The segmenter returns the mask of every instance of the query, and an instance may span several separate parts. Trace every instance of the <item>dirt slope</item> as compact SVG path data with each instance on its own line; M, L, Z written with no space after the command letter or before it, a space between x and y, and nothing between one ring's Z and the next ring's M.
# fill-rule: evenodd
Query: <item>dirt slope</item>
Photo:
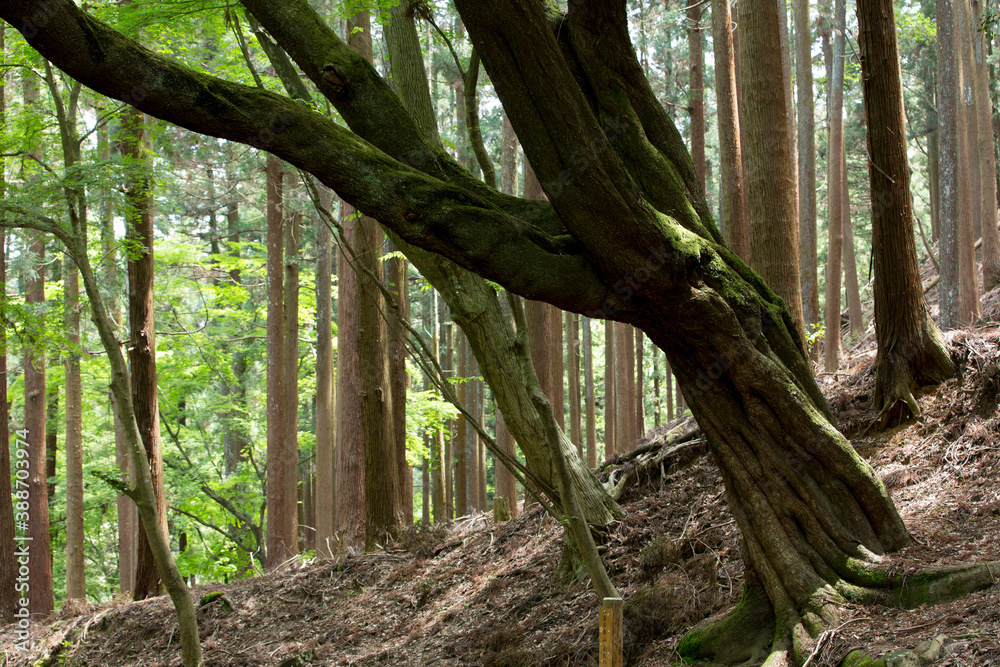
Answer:
M586 583L566 584L554 576L561 549L560 525L537 510L501 526L484 516L466 518L445 529L410 536L387 552L300 565L278 574L226 585L198 586L195 600L216 591L224 594L200 608L199 619L207 665L468 665L505 666L596 664L597 601ZM871 427L872 342L855 345L850 371L821 379L844 430L887 482L913 536L913 544L893 559L903 571L929 565L1000 558L1000 331L993 326L952 333L947 337L961 376L918 396L924 415L880 434ZM697 441L678 455L641 470L622 501L628 516L607 534L602 555L613 579L628 601L628 665L673 665L672 650L687 626L733 605L741 592L741 567L736 527L727 510L721 478ZM30 654L12 652L13 628L0 630L9 665L30 665L43 658L61 665L180 665L180 650L168 598L65 610L48 625L35 624ZM851 648L864 647L876 654L909 648L943 634L949 638L936 665L1000 665L1000 585L952 604L907 611L871 606L850 608L841 627L826 637L811 665L835 665Z

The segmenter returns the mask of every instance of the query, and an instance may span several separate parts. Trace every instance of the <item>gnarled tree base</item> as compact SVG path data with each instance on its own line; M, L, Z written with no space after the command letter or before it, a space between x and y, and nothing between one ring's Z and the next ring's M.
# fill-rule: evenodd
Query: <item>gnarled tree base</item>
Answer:
M815 653L825 634L840 626L839 605L848 601L873 602L907 608L948 602L1000 583L1000 560L983 563L925 569L916 573L892 574L883 563L852 578L837 578L812 594L801 608L776 609L760 580L753 574L748 577L741 600L733 610L720 619L711 619L691 630L679 644L677 651L686 660L710 660L724 664L803 665ZM868 656L852 653L852 665L877 664Z

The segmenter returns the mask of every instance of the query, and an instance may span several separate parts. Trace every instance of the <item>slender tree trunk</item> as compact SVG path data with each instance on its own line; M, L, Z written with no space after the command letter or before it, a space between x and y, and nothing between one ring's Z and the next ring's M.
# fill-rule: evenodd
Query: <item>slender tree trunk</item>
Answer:
M443 461L445 498L445 520L449 520L455 516L455 448L453 436L457 433L456 421L449 421L449 437L440 436L444 439L444 457ZM450 322L446 324L439 313L439 321L442 326L444 349L444 368L448 377L455 377L455 369L454 328ZM435 291L435 304L438 297Z
M295 553L286 510L288 491L284 442L286 436L284 374L285 347L283 337L284 312L283 263L283 167L279 158L269 155L267 159L267 399L267 566L273 570Z
M66 395L65 418L66 492L66 598L86 600L84 549L85 545L84 522L83 440L82 427L82 388L79 356L74 351L64 361ZM80 329L79 274L74 264L67 257L63 267L65 314L64 324L68 342L72 347L80 344Z
M466 516L469 512L469 499L467 491L468 476L467 441L467 430L466 419L464 415L459 415L457 422L454 449L456 461L454 480L455 506L455 513L456 517ZM467 347L464 334L453 328L455 332L454 341L457 355L458 395L459 402L465 406L469 406L469 384L467 380L469 367Z
M552 367L551 371L552 393L550 399L559 428L565 431L566 427L565 421L564 356L563 316L562 311L551 305L548 309L551 320L552 348L549 358Z
M421 526L426 529L430 524L430 519L431 511L430 500L428 492L430 485L429 461L425 456L422 461L421 472Z
M46 472L46 387L45 360L40 336L25 347L23 355L24 377L24 428L28 445L29 475L27 481L28 537L32 543L28 558L30 595L29 608L32 615L45 617L52 612L54 607L49 534L49 505ZM40 232L31 232L27 247L37 260L36 274L25 282L25 303L32 308L40 308L45 301L43 264L45 248L44 237Z
M958 113L959 119L958 135L959 157L959 185L960 207L959 228L960 248L959 257L961 320L964 326L970 324L979 318L980 311L979 302L975 242L976 238L975 225L978 197L973 194L979 190L978 162L973 158L970 124L974 121L971 94L971 56L967 47L969 39L968 1L962 0L955 3L957 19L956 23L957 35L956 46L959 50L962 75L960 80Z
M629 451L635 446L635 432L634 423L635 413L634 390L635 375L634 358L634 342L632 328L627 324L618 321L615 325L616 357L615 365L616 373L616 428L617 440L615 452L619 454Z
M431 456L429 460L431 467L431 481L433 489L433 515L435 523L442 523L449 519L447 507L446 462L444 448L444 431L439 429L434 436L430 438L430 443ZM431 303L431 312L432 350L438 363L442 363L440 351L440 330L441 326L437 292L432 289L428 292ZM425 388L430 389L430 381Z
M943 329L955 329L963 323L960 293L960 215L959 118L961 107L960 91L962 77L955 4L963 0L937 0L936 25L938 64L937 91L940 191L940 204L939 219L941 228L940 249L941 278L940 285L940 321Z
M283 217L284 266L283 287L284 302L282 315L283 333L283 415L284 419L282 453L285 481L285 489L283 510L287 537L286 546L289 557L299 554L299 478L298 436L299 424L298 350L299 324L299 259L302 212L288 210L289 206L284 206ZM291 202L299 181L297 172L286 172L283 193L283 201Z
M721 220L727 246L744 261L749 261L749 246L748 225L744 207L743 155L736 83L736 70L730 6L729 0L712 0L712 13L718 129L720 149L720 199L722 210Z
M501 192L514 196L518 196L518 182L517 178L518 168L518 146L517 139L506 113L502 111L501 140L501 179L500 184Z
M614 457L617 451L617 441L619 437L617 430L617 380L615 342L615 323L611 320L605 320L604 327L605 331L604 408L605 441L604 452L604 460L608 461Z
M635 436L637 441L645 436L644 374L643 361L643 343L644 337L640 329L635 329L635 366L636 374L634 394L635 402Z
M841 347L841 274L843 243L843 224L844 220L842 187L844 182L844 125L843 114L846 13L844 0L835 0L835 20L831 70L832 76L829 85L829 112L828 157L828 258L826 274L824 367L827 372L836 372L839 366Z
M593 351L591 327L591 319L581 315L583 353L584 357L585 416L587 464L590 469L596 469L598 460L597 453L596 404L593 362Z
M495 479L494 516L497 517L497 508L506 504L507 510L507 518L511 519L517 516L517 504L516 481L514 477L506 467L495 463ZM506 425L501 411L497 409L495 413L496 425L496 441L501 450L512 456L516 455L514 439Z
M812 33L809 12L809 0L794 0L795 31L798 141L798 211L800 238L799 249L804 322L808 326L816 326L819 321L819 309L816 212L816 164L812 63ZM818 358L818 345L813 349L814 357ZM838 277L840 264L835 264Z
M979 0L972 0L973 28L971 32L973 55L974 89L978 143L975 149L981 170L980 187L980 206L981 214L983 277L983 292L989 292L1000 284L1000 236L997 225L997 167L994 151L994 134L992 122L992 107L989 88L989 73L985 56L984 35L977 29L983 19L983 3Z
M341 548L364 549L365 521L364 448L361 406L360 368L358 346L358 295L357 276L351 261L350 253L342 247L338 253L338 293L337 308L338 322L337 371L337 423L335 457L336 531ZM344 243L356 248L358 217L352 206L341 204Z
M744 145L747 158L746 181L750 213L751 264L770 287L783 299L796 325L800 346L804 338L802 302L798 256L798 233L794 192L794 173L789 141L789 122L785 91L787 87L782 60L780 19L784 5L783 0L743 0L739 5L741 62L743 66L743 98L746 141Z
M915 415L919 414L919 408L910 391L915 381L923 384L940 382L953 374L954 368L924 302L914 239L902 91L892 0L859 0L857 8L866 115L868 123L868 153L871 157L869 169L872 197L873 252L875 267L875 306L877 347L874 407L884 416L900 401Z
M580 402L580 344L578 339L577 326L578 315L567 311L565 317L567 336L567 353L568 393L570 424L570 439L576 445L579 457L584 458Z
M14 552L15 525L11 490L11 466L9 422L10 418L7 387L7 342L6 321L0 318L0 621L7 623L13 622L16 609L15 580L18 569ZM0 295L6 295L6 269L7 235L5 228L0 233ZM0 79L0 123L5 122L5 77ZM0 159L0 198L6 194L5 166L4 160ZM5 26L0 26L0 54L4 53Z
M689 82L688 90L689 98L691 156L703 191L706 185L705 128L703 68L704 64L701 19L704 6L702 2L692 2L687 9L688 28Z
M939 162L940 158L938 125L935 119L935 127L928 135L928 146L927 150L929 198L931 216L931 242L937 242L940 237L940 189Z
M158 410L155 350L153 229L151 182L145 144L145 118L139 111L127 110L123 116L122 153L131 163L126 188L126 237L142 254L137 257L130 256L128 263L129 340L128 351L133 408L146 453L156 499L161 532L167 534L166 506ZM160 579L145 526L140 524L137 545L137 563L134 600L159 595Z
M858 276L853 233L853 226L851 214L849 187L845 156L842 191L843 203L844 249L844 264L846 291L848 304L851 336L860 336L864 330L864 323Z
M399 483L400 504L402 513L401 522L403 526L413 526L413 504L412 471L407 461L406 450L406 399L410 381L406 368L406 332L400 327L389 333L390 378L392 399L392 421L395 453ZM410 316L410 301L408 291L408 261L401 257L393 257L387 261L387 269L389 273L390 289L394 294L399 314L408 323Z
M669 360L665 360L664 370L665 374L664 381L664 386L667 403L667 421L669 422L673 421L675 415L674 410L673 378Z
M316 510L316 543L319 556L332 557L336 554L335 525L334 479L335 439L335 379L332 320L332 280L333 254L332 229L323 215L316 215L317 256L316 283L317 315L316 380L316 480L315 484ZM324 187L320 189L321 205L331 211L332 192Z

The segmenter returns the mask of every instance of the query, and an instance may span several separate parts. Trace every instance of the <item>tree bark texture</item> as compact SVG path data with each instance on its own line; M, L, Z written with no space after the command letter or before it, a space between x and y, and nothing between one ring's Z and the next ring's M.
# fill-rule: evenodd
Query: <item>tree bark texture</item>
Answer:
M132 109L124 113L121 149L129 164L126 187L126 237L141 254L128 260L129 345L128 354L133 407L145 450L156 499L161 532L167 535L166 506L158 408L155 349L153 228L150 166L146 152L145 121L142 112ZM134 600L159 595L160 579L145 526L140 525L138 535Z
M828 186L827 208L828 212L828 258L826 272L824 359L825 372L836 372L839 367L841 348L841 270L843 255L843 234L844 218L842 189L844 182L845 149L844 142L844 78L846 15L845 0L835 0L834 32L829 90L829 117L827 182ZM807 197L804 187L800 192L800 197Z
M704 77L703 39L701 22L704 4L700 2L693 2L687 6L687 24L689 64L688 96L689 100L691 155L703 192L705 188L706 167L705 146Z
M810 0L793 0L795 35L797 107L798 189L799 249L804 322L806 326L817 325L820 317L818 283L816 189L816 159L812 64L812 32L809 12ZM839 277L839 260L835 269ZM818 357L818 348L814 356Z
M337 376L337 424L335 458L336 533L339 542L338 549L363 549L365 537L365 496L364 471L365 461L361 405L360 365L358 347L358 315L359 299L357 277L349 252L342 247L338 253L338 290L337 313L338 317ZM345 244L356 248L357 229L359 220L354 208L345 203L341 207Z
M749 260L749 234L744 203L743 156L736 84L736 72L730 4L729 0L712 0L712 13L718 129L720 148L720 197L722 208L722 226L727 247L745 261Z
M787 86L782 63L780 16L784 6L783 0L744 0L739 6L741 62L743 66L743 96L747 165L745 176L750 215L751 264L765 282L782 297L795 323L800 339L804 340L802 301L799 265L793 163L788 139L790 119L786 109L785 90Z
M843 257L846 291L849 312L850 330L852 336L857 337L864 332L864 323L856 259L851 211L849 185L845 155L843 174L842 194L843 204L844 250Z
M267 442L267 563L269 569L274 569L294 554L293 535L290 529L287 508L288 496L285 448L286 427L285 414L286 407L284 361L285 354L284 335L284 301L283 248L284 244L283 165L275 156L268 156L266 171L267 203L267 356L266 380Z
M959 258L961 317L964 325L970 324L979 318L980 314L975 243L978 234L979 182L979 162L974 156L975 135L974 130L975 116L972 93L972 69L970 45L970 29L967 0L963 0L955 4L956 9L957 47L960 53L960 67L962 71L959 94L961 101L958 108L959 124L958 128L960 213L959 222L960 247Z
M315 526L317 551L320 556L332 558L336 552L335 530L334 473L335 445L335 375L333 346L332 293L333 244L330 224L322 214L316 217L317 256L316 283L317 308L316 312L317 332L316 355L316 422L315 426L316 470L315 492L316 518ZM331 210L332 194L326 187L321 192L321 203L327 210Z
M878 344L874 406L884 415L900 401L915 415L919 414L919 408L910 390L915 383L938 383L955 372L940 335L925 305L914 238L901 80L899 68L894 13L891 0L859 0L857 7L861 59L868 130L869 177L871 182L876 336Z
M86 600L85 571L84 496L83 462L82 400L81 371L79 357L75 350L64 359L65 393L65 449L66 471L66 599ZM65 313L64 324L67 340L72 347L80 344L80 323L79 276L75 265L67 257L63 269Z
M14 553L14 540L15 534L14 511L11 492L11 458L9 425L10 421L7 387L7 341L6 322L0 320L0 382L0 619L5 623L13 622L16 609L15 582L18 566ZM0 231L0 294L6 294L6 268L7 234L5 229ZM5 82L0 80L0 122L5 121ZM6 183L0 162L0 197L6 193ZM0 26L0 54L4 53L5 26Z
M617 452L617 441L619 437L617 430L617 377L615 348L616 344L616 325L611 319L605 321L605 330L604 405L604 421L605 429L604 460L607 461L613 458Z
M282 509L288 538L286 545L289 557L299 554L299 478L298 436L299 424L298 350L299 326L299 260L302 212L295 210L290 210L295 191L299 184L298 173L285 173L283 188L283 201L289 204L284 206L282 227L284 256L282 334L284 351L282 372L283 406L283 430L281 455L284 469L284 504Z
M994 150L994 132L992 122L992 108L989 86L989 74L986 58L983 33L977 29L982 24L984 3L980 0L971 0L972 22L971 36L973 51L974 92L976 110L977 144L973 152L978 155L978 162L981 171L980 186L980 202L982 239L983 291L988 292L1000 284L1000 235L997 224L997 167Z
M565 317L567 336L566 354L568 359L566 364L568 380L567 385L568 393L570 430L570 440L576 445L578 454L582 460L584 456L580 400L580 345L578 333L578 318L576 314L566 311Z
M586 459L589 469L595 469L597 465L596 400L593 361L593 350L590 318L581 315L582 342L584 365L585 422L586 444Z
M941 227L940 250L941 279L940 284L940 318L942 329L959 328L963 322L960 295L960 222L959 115L961 111L961 62L955 4L963 0L937 0L936 14L938 66L937 91L940 192L939 222Z

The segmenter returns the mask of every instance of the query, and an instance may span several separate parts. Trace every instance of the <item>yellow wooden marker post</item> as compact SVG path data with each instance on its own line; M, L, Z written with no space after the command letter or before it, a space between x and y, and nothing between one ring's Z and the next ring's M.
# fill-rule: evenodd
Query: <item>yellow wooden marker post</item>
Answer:
M623 602L622 598L604 598L600 616L599 649L600 656L599 661L600 667L623 667L623 651L622 628Z

